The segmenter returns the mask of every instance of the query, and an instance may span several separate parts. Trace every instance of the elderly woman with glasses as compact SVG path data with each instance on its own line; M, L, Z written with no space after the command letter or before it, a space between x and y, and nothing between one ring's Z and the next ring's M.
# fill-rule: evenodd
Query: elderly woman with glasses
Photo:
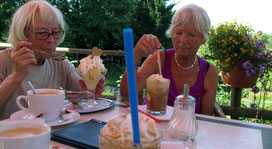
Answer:
M12 47L1 51L0 56L0 119L8 118L12 113L19 110L16 104L16 98L20 95L26 94L26 91L30 89L26 81L30 80L35 88L56 88L61 87L67 90L77 90L86 89L86 85L81 79L81 77L77 74L73 65L68 60L58 61L54 61L52 58L52 53L55 52L57 45L61 43L64 39L65 33L65 23L61 12L46 1L31 1L26 3L17 10L13 17L9 31L8 42L11 43ZM95 94L98 95L102 93L104 89L104 77L97 86Z
M164 51L160 50L162 69L162 76L170 80L169 94L168 99L168 106L174 106L175 97L183 93L184 88L184 84L188 84L190 86L190 90L189 94L196 98L196 113L200 113L210 115L212 114L215 100L218 81L218 73L217 68L196 54L200 46L205 43L209 36L210 25L211 26L209 17L207 13L204 9L193 4L184 6L176 11L172 19L170 27L166 34L171 37L174 48ZM162 46L157 37L153 35L144 35L137 43L134 49L135 63L136 65L140 64L141 59L144 54L151 54L137 70L137 88L138 94L146 85L146 79L153 74L158 74L159 70L157 62L157 58L156 54L152 54ZM121 81L120 91L121 95L126 97L128 96L126 71L125 71Z

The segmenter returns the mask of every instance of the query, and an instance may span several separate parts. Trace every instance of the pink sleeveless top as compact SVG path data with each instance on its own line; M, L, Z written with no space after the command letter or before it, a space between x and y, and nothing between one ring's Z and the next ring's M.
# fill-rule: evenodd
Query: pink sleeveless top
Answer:
M171 65L172 59L174 55L175 54L174 49L169 49L166 51L166 55L164 65L162 69L162 73L163 77L169 79L170 81L169 93L168 100L168 104L169 106L173 106L174 105L175 97L181 94L177 87L172 74ZM199 63L200 67L200 71L196 82L192 87L191 85L189 94L190 95L196 98L196 107L195 112L198 113L200 112L200 107L204 90L204 81L206 76L207 70L207 61L202 58L198 56Z

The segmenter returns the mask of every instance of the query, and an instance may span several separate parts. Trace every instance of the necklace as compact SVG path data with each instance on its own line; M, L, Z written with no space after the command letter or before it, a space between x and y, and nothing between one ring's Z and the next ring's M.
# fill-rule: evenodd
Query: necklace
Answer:
M182 67L177 61L176 54L175 52L175 56L174 56L176 64L182 69L183 69L187 70L193 68L196 62L197 58L196 54L195 57L194 61L192 65L188 67Z

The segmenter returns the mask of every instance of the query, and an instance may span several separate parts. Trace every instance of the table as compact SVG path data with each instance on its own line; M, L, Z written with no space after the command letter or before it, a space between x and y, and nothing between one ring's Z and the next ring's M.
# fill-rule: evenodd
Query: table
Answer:
M270 148L272 145L271 137L272 139L272 126L254 123L252 123L235 120L210 116L200 114L196 114L198 124L199 128L198 134L193 142L193 147L191 148L198 149L243 149L243 148L250 149L263 149ZM53 127L53 131L68 127L74 125L87 121L93 118L103 121L107 121L113 116L125 113L129 113L131 111L120 103L116 102L115 106L107 110L102 111L94 113L82 114L79 121L73 123L65 126ZM59 145L65 149L72 149L74 148L57 142L51 141L49 145ZM158 124L158 128L165 129L168 123L169 122L165 121Z

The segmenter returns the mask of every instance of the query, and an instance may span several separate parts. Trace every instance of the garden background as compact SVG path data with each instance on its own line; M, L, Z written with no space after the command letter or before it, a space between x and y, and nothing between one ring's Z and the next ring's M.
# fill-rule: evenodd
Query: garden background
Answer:
M48 0L63 12L63 14L68 26L68 30L66 32L66 39L59 47L90 49L95 46L105 50L109 50L124 51L123 43L122 30L124 28L129 27L133 28L135 44L143 34L153 34L157 36L165 48L167 49L172 47L171 39L169 39L165 36L165 32L169 26L174 10L175 3L168 4L169 0L89 0L84 1L76 0ZM107 88L103 94L112 95L116 95L119 85L121 76L125 67L125 60L123 56L102 56L102 58L108 71L106 75L106 82ZM6 43L8 30L12 15L18 7L25 3L27 0L0 0L0 16L1 20L0 27L0 42ZM221 105L229 105L230 101L230 87L224 85L220 78L216 100ZM253 95L250 91L250 89L243 89L242 94L242 107L250 108L250 104L253 99ZM87 55L73 54L66 54L69 60L77 67L80 59ZM261 37L262 41L266 43L267 47L272 47L272 34L263 33ZM264 105L264 109L271 110L272 102L272 95L271 91L265 103L259 103ZM248 121L253 121L261 123L272 124L272 122L270 121L259 119L251 119L241 117L240 119ZM204 55L207 46L202 46L199 51L199 55ZM213 59L208 61L213 63Z

